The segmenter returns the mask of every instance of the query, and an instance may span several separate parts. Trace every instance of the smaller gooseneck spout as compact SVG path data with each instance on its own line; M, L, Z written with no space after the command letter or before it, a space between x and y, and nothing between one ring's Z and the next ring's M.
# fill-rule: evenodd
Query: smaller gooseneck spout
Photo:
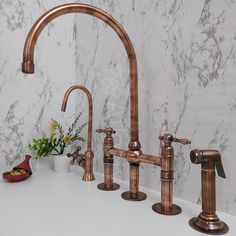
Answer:
M76 158L78 164L82 167L84 168L85 172L82 179L85 181L90 181L95 180L95 178L93 172L93 159L94 155L92 149L92 122L93 108L92 97L88 89L83 86L79 85L74 85L69 88L66 92L64 96L61 111L65 112L66 111L67 103L70 93L74 90L78 89L83 91L87 95L89 108L88 111L88 132L87 149L85 153L84 154L80 154L76 153L78 159L78 161L76 157L71 163L74 163ZM81 156L83 156L82 160ZM78 151L80 150L79 148Z

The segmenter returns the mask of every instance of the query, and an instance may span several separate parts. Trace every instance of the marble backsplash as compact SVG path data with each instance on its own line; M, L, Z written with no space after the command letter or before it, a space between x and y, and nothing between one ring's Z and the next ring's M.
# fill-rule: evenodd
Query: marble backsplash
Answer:
M97 6L108 12L122 24L132 41L137 55L139 72L139 115L140 137L143 152L149 154L159 154L160 144L158 137L167 131L178 137L185 137L192 140L192 144L188 146L174 145L176 154L175 163L175 184L174 195L192 202L200 203L200 166L190 164L189 153L193 148L207 149L217 149L221 152L227 179L217 178L217 208L222 211L236 215L236 190L234 182L236 178L234 153L236 140L236 82L234 78L236 71L236 58L235 54L236 44L236 0L145 0L112 1L104 0L84 0L83 2ZM51 1L1 0L0 5L0 103L1 110L0 119L0 172L5 171L19 161L27 150L27 145L31 139L47 132L50 118L56 118L67 125L79 110L84 109L84 120L86 116L86 98L80 94L73 94L66 113L61 113L60 108L63 95L68 87L78 82L84 85L91 91L94 101L94 129L93 142L95 157L95 171L103 172L102 144L104 136L95 133L96 128L110 126L116 130L115 146L126 150L129 139L129 70L126 52L120 40L110 27L99 20L88 15L76 14L67 15L56 19L45 28L38 41L35 54L36 70L35 75L24 75L20 70L23 46L28 31L37 18L49 8L69 1ZM160 168L142 163L140 170L140 184L160 191ZM115 177L128 180L129 170L126 160L118 158L115 161Z

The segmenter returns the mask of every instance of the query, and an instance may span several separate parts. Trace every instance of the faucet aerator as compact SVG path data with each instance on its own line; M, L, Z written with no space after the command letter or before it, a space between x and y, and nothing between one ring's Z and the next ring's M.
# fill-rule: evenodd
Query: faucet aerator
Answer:
M62 106L61 109L62 112L65 112L66 111L66 107Z
M32 62L28 61L27 62L23 62L22 65L22 71L23 73L32 74L34 73L34 64Z

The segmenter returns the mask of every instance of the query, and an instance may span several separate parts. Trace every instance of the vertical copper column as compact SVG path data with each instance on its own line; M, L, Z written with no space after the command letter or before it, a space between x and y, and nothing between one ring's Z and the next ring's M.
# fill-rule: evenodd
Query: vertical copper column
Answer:
M104 140L104 144L103 148L104 152L104 183L99 184L97 187L98 187L98 189L106 191L110 191L119 189L120 186L118 184L114 183L113 182L113 165L114 161L113 157L114 156L109 153L109 150L113 148L114 142L112 135L112 134L117 133L111 128L110 128L103 129L97 129L96 132L101 133L105 133L106 135L105 139Z
M179 139L175 138L170 134L166 134L160 137L160 138L164 143L164 145L161 150L161 202L153 205L152 208L155 212L166 215L176 215L181 213L182 209L178 206L174 204L173 203L173 182L174 174L173 170L174 154L174 148L171 146L172 142L178 142L185 145L191 143L189 140L185 139Z
M219 219L216 213L216 199L215 176L215 168L217 168L218 175L223 178L225 178L225 174L221 160L221 154L216 150L193 150L190 154L191 161L196 164L201 164L202 169L201 173L202 189L202 211L198 217L192 218L189 222L190 226L196 230L203 233L212 234L218 235L227 233L229 229L227 225Z
M161 213L170 215L173 211L173 164L174 150L172 146L170 147L162 147L162 156L161 175L161 203L162 211ZM181 212L181 208L178 208L180 212ZM152 209L155 209L154 205Z
M130 199L138 199L139 181L139 164L131 163L130 164Z
M131 161L130 166L130 191L125 191L127 192L122 193L122 195L121 195L123 199L131 201L141 201L146 199L146 194L142 192L139 192L139 163L132 163Z
M129 150L127 153L127 159L129 163L130 167L130 190L123 193L122 193L121 197L126 200L133 201L141 201L146 199L146 194L142 192L139 192L139 168L140 164L139 160L138 162L140 154L142 154L142 152L140 151L133 151Z
M178 206L173 204L173 164L174 150L172 146L168 147L164 146L162 148L161 154L162 158L161 167L161 203L157 203L152 206L152 209L156 212L166 215L175 215L181 213L182 209Z
M211 215L215 214L216 208L216 198L215 179L215 167L213 163L211 166L205 166L203 162L202 167L201 175L202 183L202 199L204 199L204 201L202 203L202 208L206 213Z

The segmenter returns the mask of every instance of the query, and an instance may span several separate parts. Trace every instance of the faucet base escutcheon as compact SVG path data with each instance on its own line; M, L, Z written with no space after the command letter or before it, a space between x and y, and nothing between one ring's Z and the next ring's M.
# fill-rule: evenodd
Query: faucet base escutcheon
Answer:
M112 191L116 190L120 188L120 185L115 183L114 183L110 186L108 186L104 183L100 183L102 184L98 184L97 187L99 189L105 191Z
M82 176L82 180L87 182L88 181L94 181L95 179L94 174L92 173L84 173L83 178Z
M152 206L152 210L160 214L165 215L177 215L181 213L182 211L181 207L177 206L179 205L174 204L170 207L167 208L163 207L164 206L160 203L157 203Z
M126 192L122 193L121 196L123 199L130 201L141 201L146 199L147 197L148 196L144 193L142 192L138 192L134 194L129 191Z
M201 214L197 217L193 217L195 218L190 219L189 224L192 228L199 232L208 234L213 235L221 235L226 234L229 230L228 225L223 222L216 216L216 220L212 219L213 220L208 220L202 219Z

